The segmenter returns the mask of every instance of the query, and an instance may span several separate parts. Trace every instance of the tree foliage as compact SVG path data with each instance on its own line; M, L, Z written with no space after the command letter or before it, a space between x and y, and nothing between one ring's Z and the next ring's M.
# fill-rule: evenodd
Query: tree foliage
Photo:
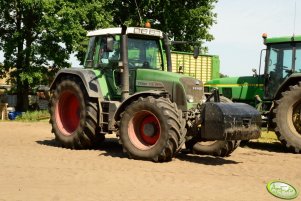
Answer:
M27 110L28 106L28 93L30 86L47 81L47 75L57 68L70 67L68 60L71 53L77 51L80 58L83 58L81 42L85 37L87 29L92 29L109 26L110 22L110 14L105 8L105 0L96 0L92 1L82 0L75 1L71 0L0 0L0 47L4 54L4 65L0 71L2 74L11 70L11 76L17 84L18 102L18 108L22 110Z
M209 41L213 40L213 36L209 32L210 27L215 23L216 14L212 11L217 0L168 0L164 1L160 0L114 0L112 4L114 16L114 22L118 24L123 23L134 26L141 25L146 19L152 22L152 27L159 29L169 34L169 36L172 40L183 41L196 41L201 43L205 41ZM185 46L181 45L173 48L177 50L188 51L192 50L191 45ZM202 48L206 51L206 47Z
M118 26L124 24L132 26L141 26L141 21L150 20L155 28L159 29L169 34L169 37L174 40L195 41L201 42L213 40L213 36L208 31L215 21L215 15L212 11L214 4L218 0L168 0L164 1L158 0L52 0L0 0L0 51L4 51L4 64L0 66L0 77L10 71L11 77L16 84L18 97L18 109L25 111L28 109L28 95L30 87L39 84L48 84L49 75L61 68L70 67L68 60L71 53L77 53L77 57L81 60L83 60L85 49L82 42L86 40L86 31L101 28ZM178 50L191 50L191 46L174 47Z

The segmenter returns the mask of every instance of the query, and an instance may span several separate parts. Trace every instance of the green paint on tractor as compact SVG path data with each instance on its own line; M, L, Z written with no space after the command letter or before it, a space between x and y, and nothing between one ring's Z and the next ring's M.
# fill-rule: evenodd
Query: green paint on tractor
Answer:
M260 77L248 76L245 76L241 77L228 77L216 79L211 80L205 83L205 87L206 91L210 91L213 88L217 88L219 89L221 94L226 97L236 102L245 102L249 103L253 106L255 106L255 96L258 95L259 97L263 97L264 91L263 87L264 85L264 80Z

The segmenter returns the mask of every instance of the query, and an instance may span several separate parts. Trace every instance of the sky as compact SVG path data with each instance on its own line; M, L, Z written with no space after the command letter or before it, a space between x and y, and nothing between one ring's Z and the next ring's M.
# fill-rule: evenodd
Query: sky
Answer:
M215 38L215 40L205 44L209 49L209 54L218 55L220 58L220 72L229 76L247 76L252 75L252 68L259 69L260 51L266 47L263 45L262 34L267 33L269 37L273 37L291 35L301 35L301 0L219 0L215 7L214 12L217 13L217 23L211 28L210 32ZM296 11L296 18L295 15L295 9Z

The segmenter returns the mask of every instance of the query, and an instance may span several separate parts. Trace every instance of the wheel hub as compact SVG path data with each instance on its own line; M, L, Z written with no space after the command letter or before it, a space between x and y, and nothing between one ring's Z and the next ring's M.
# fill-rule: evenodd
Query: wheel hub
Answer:
M155 144L159 137L160 128L159 127L157 119L153 115L149 115L145 117L141 124L140 131L141 136L144 141L145 142L150 145L151 145Z
M145 124L143 128L143 133L147 136L151 137L155 135L155 128L156 130L154 123L147 123L149 124Z
M146 150L151 148L152 146L156 144L159 139L161 131L160 125L159 121L154 114L148 111L141 111L137 113L136 113L129 123L128 128L129 135L130 139L133 143L137 147L142 150Z

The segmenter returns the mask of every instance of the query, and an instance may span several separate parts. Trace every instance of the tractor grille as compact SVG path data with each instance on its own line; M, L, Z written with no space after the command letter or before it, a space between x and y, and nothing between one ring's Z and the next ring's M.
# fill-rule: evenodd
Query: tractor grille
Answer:
M182 77L184 78L180 78L180 80L184 87L186 93L187 99L189 96L193 97L193 101L194 103L201 102L202 98L204 94L204 89L203 82L199 80L189 77Z

